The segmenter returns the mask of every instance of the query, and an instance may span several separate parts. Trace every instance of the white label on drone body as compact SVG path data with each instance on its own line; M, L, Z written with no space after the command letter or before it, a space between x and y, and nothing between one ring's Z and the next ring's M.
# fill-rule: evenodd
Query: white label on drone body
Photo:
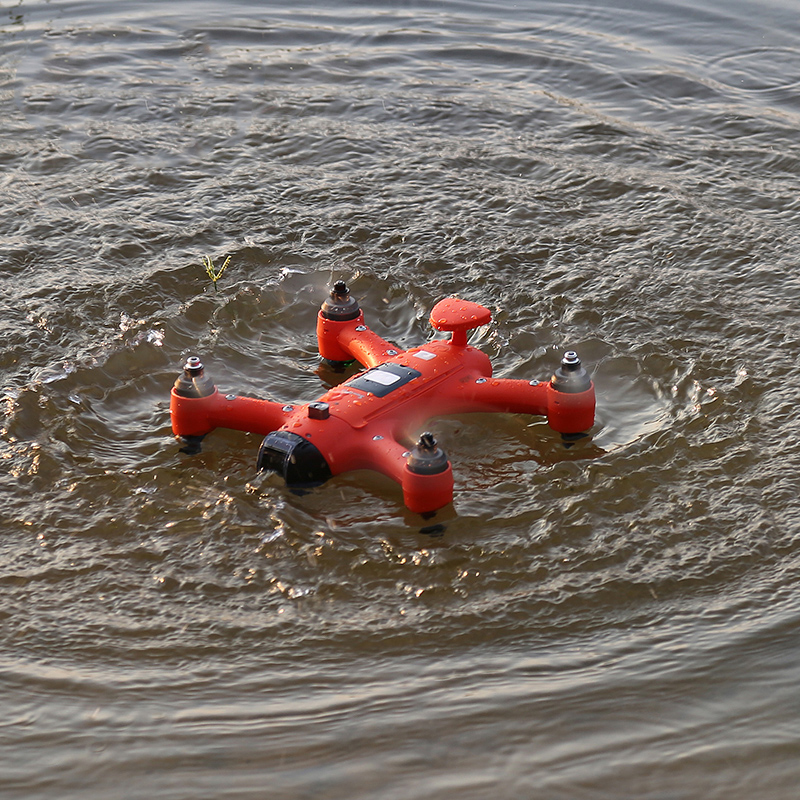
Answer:
M423 360L428 361L437 358L435 354L425 350L421 350L413 353L414 356Z
M390 386L400 380L401 376L391 372L378 369L370 371L367 375L363 376L368 380L385 386Z

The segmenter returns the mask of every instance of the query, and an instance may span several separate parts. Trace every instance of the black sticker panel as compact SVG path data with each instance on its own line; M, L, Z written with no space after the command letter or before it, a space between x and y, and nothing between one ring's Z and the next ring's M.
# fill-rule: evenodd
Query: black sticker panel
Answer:
M390 363L375 367L357 376L345 384L378 397L383 397L414 379L421 376L421 372L399 364Z

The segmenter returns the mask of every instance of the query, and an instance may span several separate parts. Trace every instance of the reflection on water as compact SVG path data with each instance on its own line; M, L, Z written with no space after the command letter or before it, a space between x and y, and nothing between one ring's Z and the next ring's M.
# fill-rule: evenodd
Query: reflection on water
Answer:
M3 279L0 319L2 537L0 541L0 669L5 687L0 776L8 797L104 797L211 797L352 798L387 797L790 798L797 786L797 491L797 325L798 19L786 3L572 5L335 3L324 8L262 4L70 4L21 4L0 10L0 93L7 135L0 142ZM503 377L547 379L565 349L577 349L598 387L598 418L589 438L567 444L540 419L487 413L434 419L430 424L454 461L456 500L426 534L392 482L369 472L345 474L302 496L255 469L256 435L216 430L196 457L186 458L170 435L169 389L188 353L199 353L220 389L290 401L313 400L329 385L315 355L314 318L328 285L346 278L378 334L408 349L427 340L431 306L452 293L492 308L494 320L474 337ZM214 290L202 264L231 262Z

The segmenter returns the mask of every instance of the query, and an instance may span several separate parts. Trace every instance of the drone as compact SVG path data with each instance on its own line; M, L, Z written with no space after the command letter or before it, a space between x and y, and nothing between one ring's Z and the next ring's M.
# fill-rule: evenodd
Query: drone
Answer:
M594 423L596 401L593 383L575 351L567 351L549 381L495 378L489 356L468 343L468 333L491 322L491 311L477 303L452 296L439 301L430 312L430 323L435 330L452 334L406 350L383 339L365 324L363 312L344 281L336 281L318 311L316 329L319 354L324 364L340 373L355 361L364 369L308 403L284 403L220 392L206 373L199 356L189 356L171 391L170 411L173 434L184 442L184 453L199 453L201 440L218 427L264 435L257 457L257 469L280 474L288 487L299 490L323 484L333 477L353 470L372 469L399 483L407 509L427 517L453 502L453 468L445 452L425 426L432 417L473 412L502 412L544 416L552 429L568 438L587 433Z

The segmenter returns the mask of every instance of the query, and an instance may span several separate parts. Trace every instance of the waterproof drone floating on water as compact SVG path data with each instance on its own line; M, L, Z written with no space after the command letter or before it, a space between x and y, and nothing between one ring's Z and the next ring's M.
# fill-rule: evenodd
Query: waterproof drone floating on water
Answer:
M303 404L290 404L220 393L205 373L199 357L189 358L171 393L172 431L187 443L186 452L198 452L201 439L215 428L222 427L265 435L258 454L258 469L278 472L292 488L319 485L333 476L353 470L373 469L400 483L407 508L426 515L451 503L453 496L453 475L450 461L429 432L420 434L415 445L409 435L420 430L431 416L490 411L545 415L551 428L565 436L586 432L594 424L595 388L575 352L568 351L549 382L493 378L489 357L467 343L467 332L491 322L491 311L476 303L451 297L435 304L429 319L434 329L453 333L449 340L434 340L406 352L384 340L365 325L363 313L344 282L338 281L323 304L316 319L319 353L325 363L339 370L354 360L367 369L328 390L318 400Z

